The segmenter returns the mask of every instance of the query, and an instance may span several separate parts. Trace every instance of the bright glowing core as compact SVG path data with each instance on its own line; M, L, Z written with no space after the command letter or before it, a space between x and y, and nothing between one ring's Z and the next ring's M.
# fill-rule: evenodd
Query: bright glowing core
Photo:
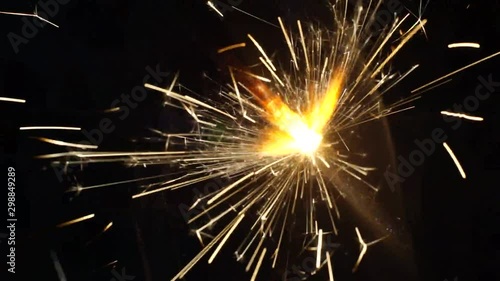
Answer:
M319 147L323 138L321 134L315 131L309 127L303 122L299 122L296 124L291 125L288 129L288 133L292 139L290 140L288 145L290 149L299 152L303 154L312 155Z
M291 109L276 95L266 100L265 107L267 115L267 119L274 125L272 129L267 131L265 135L265 141L262 143L261 150L264 154L275 156L298 153L313 156L321 145L325 129L332 118L338 102L338 98L342 88L342 75L338 75L329 81L327 89L324 94L319 96L315 93L309 93L311 104L307 105L307 110L301 114L296 112Z

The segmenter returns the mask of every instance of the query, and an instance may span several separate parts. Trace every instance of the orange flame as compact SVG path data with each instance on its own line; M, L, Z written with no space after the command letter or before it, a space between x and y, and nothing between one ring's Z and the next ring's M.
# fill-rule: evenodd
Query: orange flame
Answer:
M278 95L274 93L262 82L254 78L247 77L248 87L252 93L259 101L265 110L267 119L274 126L264 132L265 138L260 148L262 153L268 155L277 156L295 153L299 153L312 156L317 150L321 144L325 127L333 117L343 85L343 74L335 74L330 80L329 85L325 93L320 98L315 100L311 99L311 104L305 113L302 115L292 110ZM310 95L314 98L316 95L310 91Z

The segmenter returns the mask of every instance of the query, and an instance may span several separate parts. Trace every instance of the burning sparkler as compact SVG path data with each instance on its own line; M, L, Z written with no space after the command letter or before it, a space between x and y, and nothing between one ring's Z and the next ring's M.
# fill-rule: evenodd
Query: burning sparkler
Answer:
M174 134L156 131L165 141L166 150L154 152L120 152L78 151L43 156L47 158L65 158L65 165L76 165L89 162L110 161L122 162L132 166L175 164L180 169L173 175L161 175L165 180L144 184L144 190L133 198L140 198L154 193L186 187L221 176L232 181L229 185L196 201L195 205L204 204L204 211L191 219L191 223L210 213L216 215L194 231L204 247L172 280L181 279L205 256L211 264L232 236L242 228L247 234L235 253L238 260L247 261L246 271L253 269L252 280L256 279L260 270L269 259L273 268L287 255L283 253L288 234L293 231L303 233L307 244L316 243L316 264L317 270L327 263L330 281L334 274L329 250L323 250L324 235L337 236L339 231L336 225L341 216L338 199L350 203L361 213L367 214L371 209L362 206L379 192L378 179L369 176L379 167L370 164L356 139L360 135L364 124L380 120L387 116L412 108L410 104L423 89L443 79L439 79L416 90L403 100L384 106L381 97L419 66L415 65L402 73L391 72L388 67L395 56L426 24L426 20L419 18L413 20L410 14L397 16L391 24L379 31L370 30L382 1L353 5L344 0L338 0L331 6L335 21L329 30L297 21L291 29L278 17L278 21L290 56L290 66L279 66L259 42L256 35L248 34L248 41L220 49L219 53L234 52L241 48L253 48L263 69L260 73L228 64L229 83L220 87L217 100L183 94L187 89L177 83L177 75L167 89L147 84L147 88L163 93L168 100L166 104L182 109L196 121L193 131L185 134ZM362 248L353 270L358 268L368 246L375 242L365 243L358 228L355 230ZM203 234L218 222L223 222L224 226L207 244ZM77 192L103 186L74 187ZM379 236L377 242L388 234L381 231L375 231ZM53 144L64 145L69 143L51 140ZM79 149L93 148L69 145ZM379 220L378 213L369 215ZM382 222L378 230L387 227Z

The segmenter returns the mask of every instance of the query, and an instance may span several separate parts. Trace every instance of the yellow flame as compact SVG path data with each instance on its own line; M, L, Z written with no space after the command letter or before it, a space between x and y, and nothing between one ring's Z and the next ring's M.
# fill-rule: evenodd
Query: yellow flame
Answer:
M342 75L336 74L330 80L329 85L325 93L319 99L315 99L316 95L311 92L311 105L306 112L302 115L292 110L276 95L266 100L264 106L270 123L274 125L274 128L266 132L266 138L261 147L261 152L267 155L271 155L275 156L295 153L299 153L311 156L315 153L320 146L323 138L324 129L331 119L335 111L340 93L342 89L343 79Z

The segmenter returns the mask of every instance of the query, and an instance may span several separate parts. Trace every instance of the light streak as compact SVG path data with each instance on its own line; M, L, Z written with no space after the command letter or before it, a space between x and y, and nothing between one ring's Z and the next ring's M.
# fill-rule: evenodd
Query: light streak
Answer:
M78 148L85 149L96 149L99 147L96 145L89 145L73 143L66 142L58 140L50 139L41 137L36 139L38 139L38 140L49 143L55 145L61 146Z
M67 226L80 222L91 219L95 217L95 214L90 214L85 216L71 220L57 225L58 228L66 227Z
M290 40L290 38L287 33L286 29L281 18L279 17L278 16L278 20L282 31L291 55L292 56L292 60L297 70L299 69L298 63L297 62L297 58L293 48L292 43Z
M223 13L217 9L215 5L214 5L212 1L207 1L207 5L211 8L218 14L220 15L218 16L224 17Z
M435 84L447 78L467 69L485 61L486 61L500 55L500 52L496 52L488 56L476 61L458 69L451 72L421 86L411 91L413 93L419 92L420 91L425 88Z
M330 281L334 281L333 271L333 267L331 262L330 253L328 252L326 252L326 256L328 268L329 280Z
M104 110L105 113L113 112L117 112L121 110L121 107L115 107L111 108Z
M245 11L234 6L231 6L234 10L239 11L241 13L251 17L267 24L274 27L278 28L280 27L272 23L254 15Z
M466 176L466 175L459 161L452 150L446 142L444 142L443 145L455 164L461 175L465 180Z
M444 115L460 118L461 118L473 121L481 121L485 120L481 117L478 117L465 114L461 113L457 113L446 111L441 111L441 114Z
M106 267L114 265L119 262L117 261L119 260L115 260L110 262L109 263L104 265L103 267Z
M320 229L318 235L317 255L316 258L316 267L317 269L320 268L321 260L322 241L323 237L323 233L322 229Z
M258 42L256 41L252 35L248 34L247 35L249 39L250 39L257 49L263 56L265 58L265 62L270 66L272 70L269 72L274 72L277 70L276 68L270 59L267 54Z
M58 257L56 252L52 250L51 249L50 253L53 263L59 279L59 281L66 281L67 279L65 275L64 271Z
M265 247L262 251L256 266L254 270L253 274L250 280L253 281L255 281L263 260L267 250Z
M26 100L22 99L13 98L5 97L0 97L0 101L12 102L19 103L26 103Z
M246 47L246 43L244 41L243 43L235 44L222 48L217 51L218 54L219 52L219 54L227 51L234 50L234 49Z
M352 272L356 272L363 258L367 251L368 247L377 243L383 240L389 236L387 236L383 237L368 243L365 242L362 237L358 228L357 226L355 229L360 245L360 253L356 262L352 270Z
M476 49L480 48L480 44L479 43L467 42L462 42L458 43L452 43L448 45L448 48L478 48Z
M110 230L113 225L113 222L111 222L107 224L102 231L97 234L92 240L88 241L85 245L87 246L91 244L93 242L103 234L107 231Z
M105 227L102 232L103 233L107 231L112 227L113 223L114 222L109 222L111 223L108 223Z
M26 126L24 127L20 127L19 130L70 130L79 131L82 129L78 127L74 127L56 126Z
M244 217L244 214L241 214L224 237L221 242L220 242L210 258L209 257L208 263L211 264L221 249L225 243L229 238L238 225Z
M25 13L12 12L0 11L0 14L13 15L18 16L22 16L33 17L50 24L51 25L57 28L59 28L59 26L53 23L48 20L43 18L38 15L38 9L36 5L34 13L31 14Z

